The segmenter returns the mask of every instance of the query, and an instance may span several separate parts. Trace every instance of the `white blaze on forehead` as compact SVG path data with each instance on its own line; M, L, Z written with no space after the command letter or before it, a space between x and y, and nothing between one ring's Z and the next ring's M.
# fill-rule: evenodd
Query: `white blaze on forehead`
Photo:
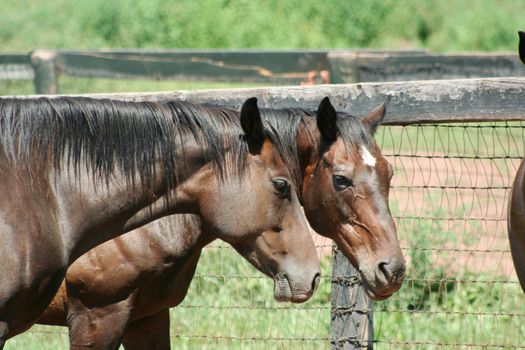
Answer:
M374 167L376 163L376 159L365 146L361 146L361 153L364 164Z

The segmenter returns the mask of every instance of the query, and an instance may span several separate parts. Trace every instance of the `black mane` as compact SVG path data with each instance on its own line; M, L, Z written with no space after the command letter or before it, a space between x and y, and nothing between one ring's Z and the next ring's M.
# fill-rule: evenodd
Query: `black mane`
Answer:
M215 171L221 176L230 171L242 172L245 168L248 151L246 143L241 136L243 132L240 126L239 113L232 109L202 106L180 101L158 102L129 102L81 97L66 97L42 98L0 98L0 153L2 149L10 161L18 165L34 165L35 160L47 167L52 166L59 170L64 164L78 175L83 166L93 175L94 180L107 181L117 168L127 178L128 185L134 183L137 177L143 186L149 186L158 175L163 176L170 188L174 186L184 167L184 148L191 134L203 151L207 161L212 163ZM278 145L277 149L292 168L295 164L282 149L289 148L287 138L283 139L273 130L267 130L270 140ZM226 150L230 150L231 158L225 159ZM162 173L156 174L159 165Z
M337 112L337 131L339 135L343 140L345 146L349 152L357 146L363 145L369 148L373 147L375 143L373 135L369 127L362 122L360 118L343 112Z

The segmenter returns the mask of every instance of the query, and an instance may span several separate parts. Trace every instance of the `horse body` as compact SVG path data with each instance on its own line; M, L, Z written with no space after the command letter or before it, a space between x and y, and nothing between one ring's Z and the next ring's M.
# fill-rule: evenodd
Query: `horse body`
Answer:
M525 158L521 163L516 174L511 191L508 206L507 222L510 247L513 263L522 289L525 293ZM521 61L525 64L525 32L519 30L519 41L518 50Z
M525 293L525 159L520 165L516 174L510 196L509 201L508 215L507 219L508 223L508 232L512 257L515 268L522 289Z
M234 111L206 108L178 102L163 104L121 102L80 98L0 99L0 171L2 175L0 209L0 264L0 349L6 339L28 328L49 303L59 287L69 264L94 246L162 216L180 212L200 214L207 224L224 240L232 241L258 235L263 231L282 226L283 221L295 222L289 229L294 234L306 233L308 229L295 195L283 196L271 186L277 182L286 184L285 190L293 188L283 152L273 145L279 136L263 129L259 116L239 119ZM319 271L317 255L312 254L305 261L304 276L298 276L291 272L285 276L275 276L276 284L287 278L300 278L279 296L291 300L296 294L310 296L315 288ZM245 225L229 222L234 212ZM242 200L236 201L240 192L244 194ZM315 250L310 240L311 252Z
M169 320L167 308L178 305L186 294L192 278L203 246L217 238L205 225L202 233L197 223L188 224L189 217L164 218L141 229L142 233L132 232L96 247L76 261L68 271L65 285L38 323L69 325L72 349L84 344L103 349L114 349L123 341L126 349L153 348L169 348ZM400 287L404 272L404 263L387 202L391 169L368 134L368 142L361 141L357 132L330 136L325 128L317 126L322 123L319 114L327 112L320 109L317 120L304 111L280 110L262 110L268 124L296 142L297 157L301 165L298 175L303 186L301 193L309 219L320 233L334 239L362 274L368 294L374 299L384 299ZM243 240L231 243L233 247L261 271L267 273L263 259L270 259L278 251L301 243L275 232L265 232L253 240ZM369 114L362 124L354 126L359 132L370 133L384 114L384 105ZM350 188L334 187L333 173L352 178L355 184ZM170 236L195 237L180 247L180 239L165 241ZM362 123L353 117L341 115L336 118L350 118L347 123ZM336 131L338 127L333 118L331 127ZM328 162L338 164L329 167Z
M43 177L36 180L32 189L20 185L19 181L23 180L27 175L20 169L15 176L12 169L1 168L0 192L2 196L0 203L0 243L0 261L2 280L0 284L0 312L3 316L0 320L0 333L8 330L6 319L15 319L19 310L26 307L30 318L36 318L45 308L47 304L42 299L50 300L53 296L51 291L46 290L46 286L51 286L56 290L60 284L62 279L61 275L65 273L67 257L63 252L63 242L60 238L60 231L59 224L53 220L58 214L56 202L52 194L48 194L50 189L49 183ZM11 323L10 328L27 328L27 324L19 321ZM38 253L42 250L52 253L44 256ZM13 256L12 251L20 252Z
M194 274L202 247L217 237L201 231L199 217L190 215L175 215L160 219L145 226L104 243L80 257L68 270L65 281L55 299L37 323L70 326L71 348L86 346L102 349L118 348L122 339L133 335L137 324L142 324L139 331L144 333L144 324L153 322L171 307L178 305L184 299ZM159 327L151 327L156 333L150 335L147 348L154 348L153 344L159 341L169 344L169 332L166 339L162 339L165 328L169 328L169 318L166 324L162 323ZM147 340L142 338L141 345ZM126 348L132 346L126 342Z

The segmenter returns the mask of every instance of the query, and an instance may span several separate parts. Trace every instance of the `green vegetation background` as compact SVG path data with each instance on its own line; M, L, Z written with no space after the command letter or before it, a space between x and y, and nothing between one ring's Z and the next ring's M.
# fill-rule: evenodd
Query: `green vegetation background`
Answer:
M525 27L524 19L525 2L521 0L403 0L353 0L327 1L311 0L263 1L241 0L139 0L130 1L82 0L77 1L67 0L42 1L36 0L1 0L0 5L0 46L4 52L26 51L38 48L287 48L339 48L362 47L401 48L428 48L434 51L493 50L515 50L517 39L516 30Z

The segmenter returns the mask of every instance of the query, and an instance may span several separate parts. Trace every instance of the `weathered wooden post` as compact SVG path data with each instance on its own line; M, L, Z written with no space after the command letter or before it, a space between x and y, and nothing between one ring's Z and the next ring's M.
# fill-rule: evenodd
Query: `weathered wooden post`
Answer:
M372 302L366 295L362 286L359 275L348 260L335 245L333 248L333 267L332 282L331 305L331 347L338 350L363 349L369 350L373 349L373 329Z
M31 63L35 73L34 80L35 90L36 94L58 94L58 89L57 73L56 71L55 62L56 52L45 50L36 50L31 53Z

